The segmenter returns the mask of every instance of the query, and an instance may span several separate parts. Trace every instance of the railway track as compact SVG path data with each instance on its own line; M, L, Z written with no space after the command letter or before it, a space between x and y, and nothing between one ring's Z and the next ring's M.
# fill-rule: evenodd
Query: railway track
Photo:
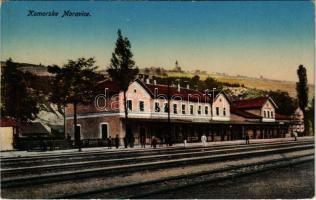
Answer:
M40 167L35 170L39 173L20 177L5 177L5 173L15 174L14 173L16 169L3 171L1 183L2 183L2 188L13 187L19 187L31 184L33 185L47 183L78 179L96 176L113 176L113 175L130 173L145 170L151 170L189 165L195 165L203 163L210 163L228 160L253 157L279 153L284 153L294 151L304 150L314 148L314 144L298 143L296 145L290 144L278 145L275 148L275 145L262 147L258 149L243 150L243 149L231 153L227 150L229 153L224 152L223 154L207 155L204 154L199 156L193 156L187 157L179 156L169 159L168 156L165 160L157 158L148 162L134 162L134 160L127 160L130 162L123 163L118 163L114 165L103 167L97 167L89 169L71 170L79 167L71 164L65 167L69 170L59 172L47 173L43 172ZM17 170L17 175L22 170L21 168ZM84 163L81 167L85 167ZM60 166L62 169L64 166Z
M79 162L90 161L104 159L113 159L126 157L131 158L148 155L159 155L163 154L165 155L178 153L185 152L200 152L202 147L194 147L186 148L176 147L157 149L132 149L117 151L103 151L79 152L63 153L59 155L52 155L48 154L44 155L33 156L17 157L1 158L1 169L10 168L16 168L32 166L48 165L50 163L54 164L58 163L73 162ZM261 143L252 143L248 145L242 144L219 145L209 146L206 147L205 150L215 150L230 148L240 147L257 146L275 144L290 144L306 142L310 142L310 140L302 140L298 142L292 141L283 142L285 141L277 141Z
M197 147L185 149L179 148L135 150L131 152L124 151L120 152L95 152L75 153L69 153L65 155L37 156L33 158L38 161L32 164L31 157L23 158L16 158L0 159L8 163L1 165L1 184L3 197L12 198L144 198L167 191L178 190L206 182L220 181L229 178L246 175L279 167L310 161L314 159L314 140L302 140L298 142L289 141L261 143L246 145L234 145L212 146L205 148ZM149 177L144 181L136 181L130 177L143 174ZM103 178L107 185L90 186L95 180L102 183ZM29 190L42 190L41 194L27 194ZM81 188L70 191L64 191L63 187L76 187ZM51 188L60 188L56 191L47 192ZM39 162L51 161L47 165ZM164 172L170 172L172 175L164 175ZM118 184L117 179L125 179ZM19 166L12 164L17 160ZM157 176L150 177L151 172ZM199 167L204 170L194 170ZM185 172L186 168L193 169ZM23 196L23 191L28 195ZM156 175L162 172L162 176ZM130 158L128 153L132 154ZM220 165L222 167L214 167Z
M217 182L248 175L283 167L292 166L296 164L300 164L305 162L309 162L314 160L313 154L306 154L308 155L294 157L290 160L286 159L277 159L267 162L259 162L251 164L247 164L235 166L229 166L219 169L212 170L195 173L186 175L182 175L148 181L117 186L104 189L92 190L74 194L68 195L55 196L54 199L67 199L82 198L86 199L91 198L105 198L112 199L110 198L131 199L145 199L153 195L157 195L178 190L182 190L186 188L198 185L213 182L211 183Z
M289 146L292 147L298 146L304 144L312 144L309 142L302 142L298 143L283 143L271 144L267 147L265 144L257 145L229 147L221 148L211 148L203 149L203 151L200 149L192 151L184 151L171 153L160 155L153 154L151 155L141 155L138 157L131 157L133 158L125 157L112 159L108 158L99 158L98 160L74 162L65 162L64 160L56 164L35 166L4 169L2 169L1 174L1 178L5 180L11 177L24 175L39 174L65 171L69 170L74 171L89 167L97 168L102 167L109 167L119 165L126 165L136 163L141 163L157 161L157 160L162 161L168 160L199 157L204 156L215 155L220 155L237 152L243 152L253 150L261 150L268 149L274 147L280 148Z

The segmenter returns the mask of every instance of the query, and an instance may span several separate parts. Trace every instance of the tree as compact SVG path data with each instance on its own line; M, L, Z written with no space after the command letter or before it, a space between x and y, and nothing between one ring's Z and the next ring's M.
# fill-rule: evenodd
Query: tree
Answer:
M26 122L35 119L36 115L39 111L37 104L36 96L32 93L34 93L31 87L31 81L37 78L36 76L28 72L23 72L19 70L17 64L12 61L12 59L8 59L5 64L2 74L1 79L1 102L2 100L1 108L1 112L3 117L7 117L15 119L18 122Z
M215 88L219 89L223 87L214 79L215 78L209 77L204 80L204 81L206 88L207 89L211 89Z
M8 59L2 69L3 69L1 77L1 116L6 118L10 118L14 119L17 123L17 132L14 136L14 146L16 143L18 138L20 125L25 122L35 119L37 114L39 111L36 95L34 95L34 91L31 87L31 80L35 80L36 76L28 72L23 72L19 70L17 64L10 59Z
M131 46L130 42L127 37L123 37L121 32L122 31L118 30L118 37L116 42L116 46L112 54L111 63L109 67L107 68L107 72L112 80L117 84L121 92L123 92L124 100L125 126L125 130L126 136L125 136L129 144L132 145L131 141L133 140L133 134L130 130L128 122L128 112L126 100L126 92L130 84L136 77L139 71L135 64L133 60L133 55L131 51Z
M289 96L288 92L278 90L276 91L270 91L267 93L276 103L278 105L277 112L284 115L293 115L294 112L297 107L297 105L295 101L292 97Z
M299 80L300 81L296 83L296 88L298 100L298 104L302 111L304 116L304 126L305 126L304 130L304 134L306 134L306 130L308 130L308 126L306 118L306 108L308 104L308 90L307 81L306 68L302 65L301 64L298 68L297 73Z
M315 104L315 100L313 96L313 99L312 99L310 107L308 107L308 109L306 111L306 116L304 116L308 122L306 123L311 124L312 128L312 132L314 133L315 124L314 121L314 116L315 110L314 108Z
M95 72L98 67L94 66L95 62L94 58L80 58L76 60L69 60L67 64L62 67L55 65L48 67L48 71L53 74L56 74L52 81L53 86L54 85L50 99L54 103L61 104L65 107L68 103L73 105L73 109L74 121L73 119L75 144L79 149L81 151L80 133L77 128L77 108L78 104L87 104L91 103L95 96L96 92L94 89L97 83L100 79L100 75Z

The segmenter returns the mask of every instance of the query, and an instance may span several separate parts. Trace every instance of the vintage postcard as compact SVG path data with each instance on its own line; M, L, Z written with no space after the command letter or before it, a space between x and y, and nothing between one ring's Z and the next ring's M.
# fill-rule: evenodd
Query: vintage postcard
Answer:
M292 199L314 198L315 193L314 154L314 125L315 11L315 1L287 1L69 1L1 1L1 117L0 122L1 198L6 199Z

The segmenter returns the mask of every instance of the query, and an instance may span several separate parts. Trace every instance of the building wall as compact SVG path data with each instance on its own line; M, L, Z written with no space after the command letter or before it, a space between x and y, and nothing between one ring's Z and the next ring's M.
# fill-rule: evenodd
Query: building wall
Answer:
M80 118L77 120L77 124L80 125L81 133L81 139L101 139L101 131L100 127L102 123L107 123L108 125L108 134L113 138L118 134L120 138L124 138L125 136L125 131L123 128L122 121L120 117L118 116L110 116L108 117L94 117ZM70 135L73 140L74 138L73 119L68 119L66 123L66 134Z
M302 121L304 120L304 116L303 111L299 108L297 108L294 113L294 119Z
M143 101L144 103L144 112L143 110L142 113L147 113L152 111L151 98L151 97L148 93L139 83L135 81L129 87L126 93L126 96L127 100L131 100L132 102L132 110L129 111L132 112L138 112L140 113L141 111L139 109L139 101ZM120 106L119 110L120 112L124 112L124 96L122 92L119 95L119 100Z
M229 121L230 119L230 104L229 102L223 94L219 94L219 95L215 100L213 103L212 115L212 119L214 120L225 121ZM217 115L216 110L217 106L219 109L219 115ZM224 108L226 113L224 116Z
M101 94L95 98L92 103L84 105L82 104L78 104L77 107L77 114L93 113L110 112L118 112L119 108L119 99L118 95L111 96L107 95L109 96L101 95ZM67 104L66 109L66 116L73 116L74 109L73 108L73 104Z
M275 121L275 108L270 101L269 99L263 106L261 110L261 116L263 117L262 119L263 121L267 121L272 122L270 121Z
M0 150L3 151L13 150L13 127L0 127L0 141L1 147L0 145Z
M126 94L128 100L132 100L132 110L129 110L129 117L134 118L168 118L168 112L164 112L164 104L168 102L166 98L159 94L159 91L157 91L157 95L163 97L158 99L152 98L144 88L138 83L134 81L130 86ZM209 103L183 101L180 97L175 97L170 100L170 114L171 118L176 119L189 119L209 121L211 118L211 111ZM120 112L124 113L123 95L121 92L120 97ZM142 112L139 107L139 102L144 101L144 109ZM155 103L157 102L159 103L160 110L158 113L155 109ZM193 105L194 109L193 115L190 112L190 106ZM177 113L174 113L174 104L178 105L177 106ZM185 105L185 114L182 113L182 105ZM205 114L205 107L208 107L208 112L209 113ZM199 115L198 111L199 106L201 106L201 111ZM229 116L229 111L227 111L227 112Z

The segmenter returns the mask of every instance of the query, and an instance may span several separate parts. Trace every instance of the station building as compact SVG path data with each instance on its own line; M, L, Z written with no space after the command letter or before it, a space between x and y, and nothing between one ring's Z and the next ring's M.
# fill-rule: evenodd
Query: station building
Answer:
M303 115L298 109L293 116L286 116L276 113L277 104L269 97L263 97L252 99L246 99L235 101L231 101L229 97L222 91L211 90L202 92L188 88L183 88L179 86L169 86L146 82L136 79L129 87L126 93L128 113L128 119L131 130L135 138L135 144L138 144L141 135L146 136L146 142L150 144L152 136L157 137L161 142L165 142L167 138L172 139L173 142L178 143L183 142L185 137L189 142L199 141L202 134L207 136L208 141L218 141L242 139L247 134L252 138L262 138L285 137L289 135L293 130L303 131ZM81 140L101 140L118 135L122 141L125 136L124 111L123 94L115 84L114 82L106 80L97 85L100 93L90 105L78 105L77 110L77 127L80 132ZM66 134L68 134L73 138L73 108L71 104L66 107Z

